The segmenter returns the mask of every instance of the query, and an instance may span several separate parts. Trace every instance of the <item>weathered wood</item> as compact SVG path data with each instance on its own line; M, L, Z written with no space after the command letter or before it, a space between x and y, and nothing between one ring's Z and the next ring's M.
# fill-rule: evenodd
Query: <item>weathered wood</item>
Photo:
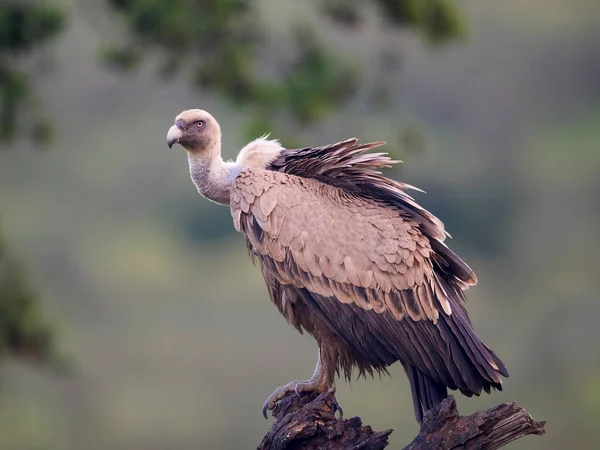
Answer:
M492 450L502 447L513 441L530 434L541 435L545 433L544 426L546 422L537 422L528 414L526 410L515 402L501 404L486 410L477 412L469 416L459 416L454 397L448 396L439 407L426 413L423 422L420 433L404 450L428 450L441 449L464 450L477 450L481 449Z
M363 426L360 418L344 419L336 416L337 404L333 390L320 395L306 394L301 396L291 395L279 402L272 414L276 420L257 450L379 450L388 446L388 438L393 430L387 430L380 432L373 431L370 426ZM463 417L458 414L455 400L451 395L437 408L426 413L420 432L414 440L403 450L433 450L445 449L454 450L497 449L515 440L530 434L543 435L545 422L536 422L518 403L506 403Z
M334 415L338 408L333 389L328 392L320 395L313 393L305 394L301 396L289 395L278 403L273 412L276 420L257 450L333 450L337 449L352 450L379 450L385 448L388 443L388 437L393 430L388 430L381 432L374 432L370 426L363 426L360 418L356 417L345 420Z

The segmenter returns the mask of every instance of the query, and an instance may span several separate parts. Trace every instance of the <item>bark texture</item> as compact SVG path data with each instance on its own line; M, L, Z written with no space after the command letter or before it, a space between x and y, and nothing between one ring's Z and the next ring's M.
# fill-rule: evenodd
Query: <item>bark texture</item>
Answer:
M335 417L338 407L333 389L328 392L320 395L314 393L304 394L300 396L289 395L278 403L272 414L276 419L271 429L263 439L257 450L332 450L336 449L353 450L377 450L385 448L388 443L388 437L394 430L388 430L381 432L374 432L370 426L363 426L360 418L356 417L346 420L340 417Z
M364 426L360 418L344 419L336 416L337 406L335 390L319 395L313 393L300 396L289 395L278 404L273 412L275 422L259 446L257 450L377 450L385 448L388 444L388 438L393 430L375 431L369 426ZM455 400L451 395L438 407L426 413L419 433L415 438L404 450L435 450L443 449L454 450L497 449L529 434L544 435L545 422L537 422L517 403L504 403L468 416L459 416Z

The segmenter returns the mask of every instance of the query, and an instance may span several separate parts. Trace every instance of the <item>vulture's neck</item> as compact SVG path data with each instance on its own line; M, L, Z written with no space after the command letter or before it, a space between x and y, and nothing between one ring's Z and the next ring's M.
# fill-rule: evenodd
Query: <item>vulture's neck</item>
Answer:
M224 162L220 154L220 148L212 152L202 152L196 153L188 152L188 158L190 173L191 177L199 192L208 199L217 203L225 205L229 205L230 201L230 189L234 179L241 172L241 167L234 162Z
M212 149L207 149L200 151L188 151L188 159L191 177L199 192L208 199L220 204L229 205L230 201L230 190L235 178L242 169L253 168L266 169L281 154L283 147L275 140L269 140L264 137L255 140L246 145L240 152L235 162L224 162L221 156L221 149L219 145Z

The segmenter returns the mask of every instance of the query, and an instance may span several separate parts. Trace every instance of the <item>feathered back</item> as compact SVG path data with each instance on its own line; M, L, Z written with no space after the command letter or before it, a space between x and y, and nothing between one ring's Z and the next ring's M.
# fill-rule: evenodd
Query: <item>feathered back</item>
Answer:
M271 169L307 178L313 178L327 184L342 188L356 195L389 203L395 206L399 206L413 213L431 236L443 241L447 234L441 221L416 203L412 197L405 192L406 189L420 190L413 186L386 178L381 174L380 169L387 168L402 161L392 159L385 153L364 153L370 150L385 144L385 142L376 142L359 145L357 137L340 142L321 147L285 150L271 164Z
M381 202L397 208L421 225L422 232L430 239L433 250L441 257L439 263L448 268L461 282L461 289L477 283L476 274L443 243L448 233L444 230L444 225L439 219L416 203L412 197L404 191L408 189L421 190L410 185L386 178L381 174L380 169L387 168L402 161L392 159L385 153L365 153L386 143L378 142L359 144L357 137L340 142L320 147L296 149L284 149L270 165L269 169L308 178L316 179L323 183L339 187L352 194Z

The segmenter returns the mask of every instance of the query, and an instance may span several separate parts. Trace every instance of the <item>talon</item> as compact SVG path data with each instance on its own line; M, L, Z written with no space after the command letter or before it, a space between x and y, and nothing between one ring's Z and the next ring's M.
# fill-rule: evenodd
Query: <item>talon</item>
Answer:
M267 411L274 409L278 402L284 398L288 394L294 393L298 396L305 392L311 392L316 391L320 393L326 392L333 387L332 376L332 371L330 371L321 359L319 350L319 355L314 374L309 380L301 381L293 381L285 385L278 387L266 400L263 406L262 412L265 419L268 419ZM339 410L342 415L342 410L336 402L334 413L335 415L335 410Z
M272 410L278 402L284 398L287 394L294 393L298 396L305 392L319 391L320 392L325 390L318 380L311 379L304 381L294 381L278 388L267 398L263 407L263 416L268 419L267 410Z
M343 418L344 413L342 408L337 401L335 401L334 406L333 414L335 415L336 411L339 412L341 418L342 416Z

